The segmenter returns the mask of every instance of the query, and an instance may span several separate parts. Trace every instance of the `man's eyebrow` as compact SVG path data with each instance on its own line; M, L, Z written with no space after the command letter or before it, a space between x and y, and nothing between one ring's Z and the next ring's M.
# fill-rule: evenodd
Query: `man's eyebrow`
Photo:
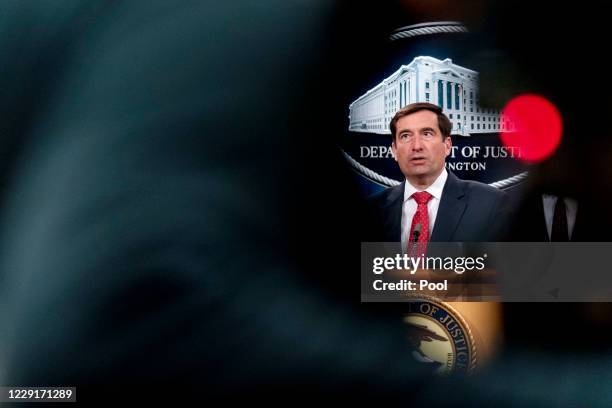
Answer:
M430 131L435 133L435 130L433 128L429 127L425 127L425 128L420 129L420 132Z

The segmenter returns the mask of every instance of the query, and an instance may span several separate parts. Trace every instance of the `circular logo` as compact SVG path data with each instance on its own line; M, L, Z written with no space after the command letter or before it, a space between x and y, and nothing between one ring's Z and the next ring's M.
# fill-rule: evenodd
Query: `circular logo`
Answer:
M347 109L346 129L340 143L344 158L357 175L357 179L364 193L368 195L399 184L405 179L394 157L390 127L390 121L400 109L412 103L425 102L439 106L450 121L452 140L451 150L445 160L445 167L462 179L476 180L504 190L512 188L522 183L526 177L528 168L520 159L523 153L520 146L507 146L502 143L499 134L510 134L516 131L514 121L498 109L481 104L480 74L471 55L478 55L478 43L468 32L467 28L460 22L438 21L399 28L390 35L385 54L380 56L373 74L368 72L368 76L354 85L354 89L347 98Z
M476 365L476 351L475 342L469 327L463 318L450 305L429 297L421 296L408 304L409 310L404 319L408 327L408 339L412 354L419 363L429 366L435 374L468 373L472 372Z

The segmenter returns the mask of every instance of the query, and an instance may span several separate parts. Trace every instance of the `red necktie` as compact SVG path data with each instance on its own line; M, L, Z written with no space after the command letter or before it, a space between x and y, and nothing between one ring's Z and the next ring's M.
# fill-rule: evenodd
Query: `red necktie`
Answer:
M413 257L420 257L424 254L426 254L427 246L429 239L429 221L427 203L434 197L429 193L425 191L423 192L415 192L411 197L417 202L417 210L413 217L410 232L408 239L408 247L406 252Z

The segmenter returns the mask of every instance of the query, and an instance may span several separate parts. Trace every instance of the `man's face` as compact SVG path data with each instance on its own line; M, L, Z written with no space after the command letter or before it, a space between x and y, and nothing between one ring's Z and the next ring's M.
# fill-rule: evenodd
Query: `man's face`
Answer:
M443 139L439 128L437 116L434 112L427 110L422 110L403 117L396 122L396 136L392 146L395 159L398 163L403 174L412 184L431 185L440 174L445 164L445 159L451 150L451 141L450 137Z

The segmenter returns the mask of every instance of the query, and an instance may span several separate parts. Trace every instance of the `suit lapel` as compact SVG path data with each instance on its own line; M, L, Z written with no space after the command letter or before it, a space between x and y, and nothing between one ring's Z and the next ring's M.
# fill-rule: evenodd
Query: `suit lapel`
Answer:
M401 224L402 208L405 185L405 181L400 184L392 188L384 204L385 207L383 212L384 216L383 222L384 224L385 237L388 242L397 242L401 241Z
M449 242L453 240L453 236L464 214L467 204L467 197L465 193L465 183L458 179L454 174L449 171L447 180L443 189L441 200L439 205L433 232L430 240L438 242Z
M537 200L533 203L533 208L536 209L535 212L534 224L537 229L537 235L534 236L533 239L538 241L550 241L550 238L546 224L546 219L545 215L543 199L542 194L537 194Z
M523 240L542 242L550 241L550 238L547 226L542 193L539 192L533 195L527 202L527 208L530 212L527 219L526 225L530 228L529 233Z

